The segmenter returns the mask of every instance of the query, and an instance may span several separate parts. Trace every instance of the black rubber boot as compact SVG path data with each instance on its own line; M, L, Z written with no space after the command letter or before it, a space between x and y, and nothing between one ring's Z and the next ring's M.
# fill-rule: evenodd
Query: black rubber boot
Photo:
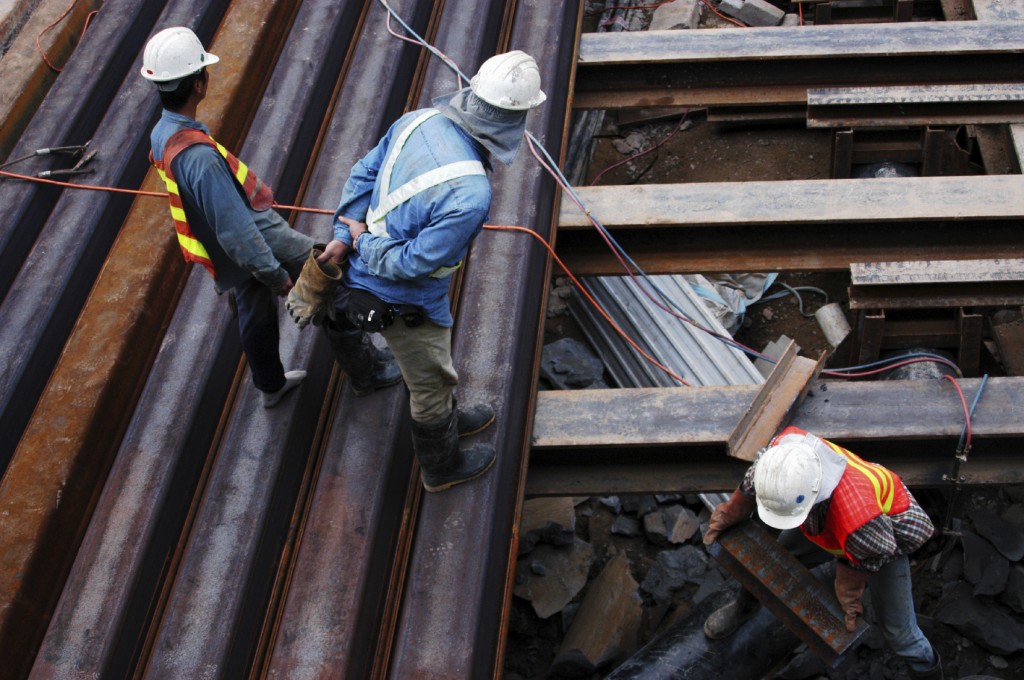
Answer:
M709 639L716 640L730 636L744 623L756 613L759 607L759 601L745 589L741 589L736 598L721 607L709 616L704 625L704 633Z
M484 443L478 443L464 450L459 450L456 412L454 410L446 421L437 426L425 426L413 420L412 431L414 450L420 463L422 481L427 492L438 492L460 483L467 482L484 474L494 463L496 456L494 446Z
M325 321L323 326L337 362L348 377L347 381L357 396L364 396L376 390L396 384L402 380L401 371L390 350L377 348L364 331L354 328L339 328L348 322L338 320L333 322Z
M459 437L466 437L479 433L495 422L495 411L489 404L479 403L465 409L459 409L455 395L452 396L453 408L457 414L457 429Z
M944 675L938 650L933 645L933 650L935 662L933 667L925 671L915 671L908 667L907 669L909 678L913 679L934 680L943 680Z

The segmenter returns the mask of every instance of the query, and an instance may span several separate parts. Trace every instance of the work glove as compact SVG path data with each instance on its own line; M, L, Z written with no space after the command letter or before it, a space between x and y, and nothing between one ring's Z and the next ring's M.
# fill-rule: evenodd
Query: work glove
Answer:
M342 277L342 268L329 260L319 263L315 260L324 252L325 244L315 244L304 264L297 281L288 293L285 306L290 316L301 330L311 321L316 325L320 325L325 314L334 321L334 293Z
M835 585L835 593L843 611L846 629L850 632L855 632L857 625L857 616L863 614L862 596L872 572L854 569L837 560L836 566Z
M722 531L749 518L752 514L756 504L755 499L744 494L737 488L726 502L719 504L713 511L703 539L704 544L709 546L715 542Z

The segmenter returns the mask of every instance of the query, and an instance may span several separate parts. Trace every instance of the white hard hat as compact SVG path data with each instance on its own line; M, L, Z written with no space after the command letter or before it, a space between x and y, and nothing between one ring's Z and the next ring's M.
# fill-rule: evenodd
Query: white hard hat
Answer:
M797 527L803 523L819 496L822 477L822 463L810 444L803 441L784 441L764 451L756 463L753 481L759 515L766 524L778 529L789 529Z
M170 27L159 32L150 39L145 47L141 75L145 78L157 84L158 89L166 91L175 89L180 79L198 72L205 67L216 63L220 60L216 55L206 52L201 42L194 32L186 27Z
M541 81L539 68L535 60L529 54L516 50L491 57L482 64L477 74L472 77L470 84L473 93L482 100L496 107L511 110L525 110L538 106L546 100L546 96L540 88Z

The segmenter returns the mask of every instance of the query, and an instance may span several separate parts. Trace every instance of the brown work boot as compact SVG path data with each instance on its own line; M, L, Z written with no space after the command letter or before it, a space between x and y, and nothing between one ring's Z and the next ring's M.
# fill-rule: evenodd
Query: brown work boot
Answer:
M735 598L711 614L706 621L704 627L704 632L707 638L715 640L724 638L731 635L757 612L759 605L758 601L743 589Z

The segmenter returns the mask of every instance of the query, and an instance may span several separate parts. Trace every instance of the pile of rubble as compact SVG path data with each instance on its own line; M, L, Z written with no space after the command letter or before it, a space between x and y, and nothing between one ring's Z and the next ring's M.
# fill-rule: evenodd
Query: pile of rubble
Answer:
M699 604L735 586L702 546L700 527L709 514L696 496L646 496L593 498L543 498L528 500L524 507L505 680L536 678L604 678L626 660L643 658L642 647L681 625L700 630ZM915 603L923 629L940 651L947 677L1024 678L1024 487L979 490L966 496L961 519L951 521L951 531L937 535L913 557ZM809 678L850 678L897 679L907 677L903 664L886 649L875 627L831 669L795 640L785 660L750 676L801 680ZM939 527L943 524L948 494L928 491L917 494Z

